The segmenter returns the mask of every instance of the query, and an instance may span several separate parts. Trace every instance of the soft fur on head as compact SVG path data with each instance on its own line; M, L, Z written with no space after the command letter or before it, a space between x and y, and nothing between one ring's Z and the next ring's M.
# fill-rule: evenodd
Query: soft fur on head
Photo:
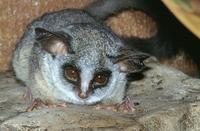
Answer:
M93 24L73 24L68 26L62 30L55 32L51 32L45 29L39 28L35 29L36 38L36 42L33 48L33 54L37 54L38 62L39 66L36 67L41 73L44 80L47 84L47 90L51 91L56 99L77 104L93 104L102 101L116 102L120 102L123 98L127 80L126 79L126 74L140 71L144 66L142 62L147 56L134 51L125 49L123 46L121 41L108 29L99 25ZM75 69L76 76L78 73L77 81L73 82L67 79L66 80L65 72L66 68L70 68L73 67L73 74ZM94 86L94 80L98 74L107 75L103 80L107 78L106 84L98 87ZM36 81L34 86L40 86Z

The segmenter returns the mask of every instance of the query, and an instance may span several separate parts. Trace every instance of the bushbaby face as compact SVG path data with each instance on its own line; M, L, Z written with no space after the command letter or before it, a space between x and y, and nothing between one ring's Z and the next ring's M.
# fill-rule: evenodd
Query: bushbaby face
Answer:
M38 28L35 30L36 34L36 39L37 41L34 47L36 50L40 50L39 59L40 69L38 69L42 72L44 80L48 83L47 89L52 91L55 98L60 100L77 104L91 104L96 103L105 99L113 99L113 98L121 100L122 92L123 94L125 89L126 83L126 74L138 71L142 69L143 65L142 61L146 56L139 55L134 52L124 48L120 40L112 33L108 29L101 26L90 24L74 24L67 27L62 30L55 32L50 32L44 29ZM118 98L115 96L121 96Z

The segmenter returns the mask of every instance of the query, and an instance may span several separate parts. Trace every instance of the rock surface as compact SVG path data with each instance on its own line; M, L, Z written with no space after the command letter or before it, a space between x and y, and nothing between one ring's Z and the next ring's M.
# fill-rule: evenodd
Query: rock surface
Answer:
M80 131L84 130L95 131L103 131L101 130L112 131L122 130L129 131L175 131L179 130L184 131L200 131L200 80L191 78L176 70L149 60L147 61L149 69L144 72L144 79L132 81L129 86L127 93L133 100L139 104L135 106L135 111L130 113L122 113L105 110L97 110L90 106L69 105L65 108L44 108L32 111L33 112L24 112L27 106L22 96L25 88L14 80L14 76L9 74L0 74L0 131L55 131L73 130Z

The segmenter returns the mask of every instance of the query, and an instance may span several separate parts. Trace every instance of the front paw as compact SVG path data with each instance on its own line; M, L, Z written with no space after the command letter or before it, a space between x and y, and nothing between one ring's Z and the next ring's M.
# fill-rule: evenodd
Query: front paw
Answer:
M44 101L40 100L42 99L37 98L35 99L31 102L31 105L25 110L28 112L30 112L34 110L35 109L43 108L47 107L48 108L63 107L67 107L67 104L65 103L52 103Z
M99 104L95 106L95 109L100 110L98 109L103 109L110 110L116 112L120 112L127 113L135 111L135 106L133 102L130 97L126 97L122 102L118 104L110 105Z

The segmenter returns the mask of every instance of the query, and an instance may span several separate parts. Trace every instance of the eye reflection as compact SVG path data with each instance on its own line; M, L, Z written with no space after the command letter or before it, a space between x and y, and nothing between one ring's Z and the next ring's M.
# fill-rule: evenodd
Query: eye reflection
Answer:
M75 67L71 66L66 66L64 70L64 75L67 80L71 82L78 82L79 80L79 72Z
M104 71L106 72L97 73L93 79L92 84L94 85L91 87L96 88L101 87L106 85L108 83L110 76L111 72L109 71Z

